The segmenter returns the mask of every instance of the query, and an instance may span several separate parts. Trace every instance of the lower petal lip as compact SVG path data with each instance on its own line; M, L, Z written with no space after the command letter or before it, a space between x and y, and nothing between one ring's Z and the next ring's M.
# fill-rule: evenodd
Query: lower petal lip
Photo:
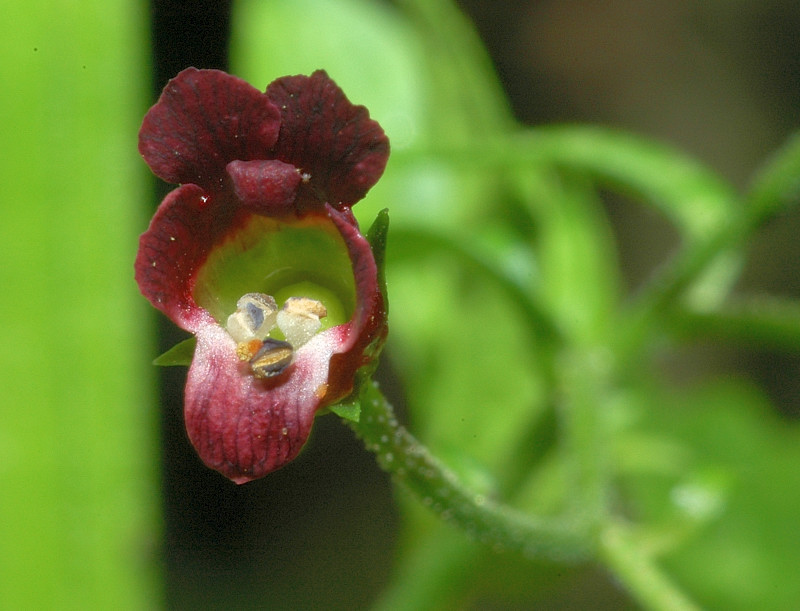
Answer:
M328 366L335 344L329 334L320 334L299 351L294 361L281 380L263 380L242 373L240 360L234 355L235 344L221 327L214 324L198 332L198 344L187 380L186 391L185 416L189 437L204 462L239 484L258 478L281 467L298 455L306 441L321 400L320 389L327 388Z

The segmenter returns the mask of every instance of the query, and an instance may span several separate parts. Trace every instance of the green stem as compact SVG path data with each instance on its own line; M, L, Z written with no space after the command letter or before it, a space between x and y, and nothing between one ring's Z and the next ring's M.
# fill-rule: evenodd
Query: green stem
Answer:
M761 296L747 298L739 298L714 311L700 311L687 308L676 309L670 316L671 328L684 338L711 338L715 340L723 340L797 352L800 348L800 305L797 301Z
M750 224L756 226L782 210L800 203L800 134L796 134L788 140L784 146L773 154L762 167L756 175L746 198L748 204L747 208L751 217Z
M651 278L629 309L623 312L624 322L616 348L621 362L626 362L630 359L638 358L642 344L650 338L650 330L658 327L657 321L662 318L671 303L676 302L684 291L701 275L718 256L729 251L750 232L742 216L726 225L708 239L686 248Z
M360 422L348 423L377 456L381 466L438 515L494 549L518 552L529 558L561 562L574 562L587 559L593 555L615 575L644 607L657 611L692 611L697 608L658 568L622 525L610 519L600 529L596 547L594 537L581 516L570 522L539 518L523 514L469 490L423 446L398 423L389 404L374 383L368 382L362 387L361 396L362 411ZM403 603L399 608L414 608L414 601L428 601L432 595L428 588L409 596L399 591L383 599L381 608L396 608L399 601ZM448 575L466 549L459 547L450 554L446 563Z
M660 273L656 275L642 293L629 317L632 322L621 346L627 354L635 354L647 335L645 330L654 326L654 322L663 312L672 303L722 255L735 249L751 236L759 226L780 212L800 202L800 136L795 136L771 158L758 174L751 189L745 198L744 206L730 209L731 218L722 223L705 237L691 244Z
M609 445L605 439L603 399L609 395L605 382L609 372L609 363L598 350L566 350L558 360L559 399L556 404L561 427L564 450L569 471L568 510L573 519L583 525L588 533L594 535L608 513L607 502L608 478L606 454Z
M644 607L656 611L692 611L700 609L684 595L653 562L652 560L630 536L622 525L610 522L604 529L600 538L600 554L604 563L627 588L632 596Z
M359 422L348 422L370 450L375 453L381 466L441 518L457 526L474 538L499 550L506 550L520 553L526 557L560 562L573 561L586 558L590 552L590 538L581 529L579 524L528 515L498 503L482 494L470 490L446 467L439 461L397 421L391 406L373 382L366 382L362 387L360 395L361 415Z

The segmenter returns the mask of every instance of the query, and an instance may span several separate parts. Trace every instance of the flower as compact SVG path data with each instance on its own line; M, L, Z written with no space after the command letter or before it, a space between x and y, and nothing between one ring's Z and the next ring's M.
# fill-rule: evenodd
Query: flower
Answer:
M277 79L262 93L238 78L219 71L188 68L172 79L142 122L138 150L157 177L181 185L166 196L141 239L134 269L140 290L149 301L182 328L194 334L197 341L185 388L185 418L188 435L203 462L239 484L261 477L295 458L306 441L316 412L341 400L353 391L356 372L374 358L386 334L386 314L373 253L350 210L382 175L389 153L388 139L364 107L352 105L325 72Z

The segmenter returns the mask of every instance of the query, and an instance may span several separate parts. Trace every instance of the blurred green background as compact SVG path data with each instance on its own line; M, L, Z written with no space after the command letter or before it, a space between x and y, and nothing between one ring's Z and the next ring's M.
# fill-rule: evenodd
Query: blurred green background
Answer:
M136 152L137 124L166 81L186 66L228 68L262 88L281 73L324 66L356 103L364 103L388 130L399 158L414 146L427 114L443 115L415 70L423 56L409 21L392 1L154 1L20 2L6 4L8 31L0 43L3 221L0 225L0 308L6 334L1 344L0 493L0 608L351 609L368 607L388 582L398 554L399 515L389 481L350 431L331 416L319 417L308 447L297 461L264 479L239 488L201 465L186 440L182 418L183 369L153 370L150 359L183 337L140 298L131 273L138 235L169 186L156 184ZM486 44L514 114L521 123L595 122L631 130L666 141L700 159L738 187L744 187L756 166L797 127L800 102L800 7L789 1L695 2L463 0L458 3ZM664 355L661 366L678 389L713 376L741 377L761 385L787 422L800 415L799 356L761 348L736 349L705 341ZM479 583L485 593L472 602L474 609L546 609L621 608L632 605L605 574L593 568L552 570L469 552L464 563L497 562L487 581L505 574L513 584L525 584L523 573L541 569L537 582L513 592ZM676 231L651 209L610 194L603 202L612 224L625 289L633 293L678 244ZM772 222L755 237L738 290L799 297L800 215L796 210ZM448 216L459 206L433 177L408 186L406 213L401 170L390 167L377 202L392 201L392 215ZM397 375L398 354L391 344L378 376L406 419L425 421L425 415L404 412L408 397ZM417 209L414 202L435 200L439 189L444 195L440 209ZM467 239L476 228L464 223L457 228ZM395 287L412 286L399 269ZM364 201L362 223L375 211ZM427 53L423 61L436 64L438 55Z

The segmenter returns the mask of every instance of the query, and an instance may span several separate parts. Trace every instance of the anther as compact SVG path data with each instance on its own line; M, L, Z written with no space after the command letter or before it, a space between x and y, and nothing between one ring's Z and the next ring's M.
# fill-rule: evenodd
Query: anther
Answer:
M327 316L327 308L319 301L304 297L290 297L284 304L283 308L277 313L277 324L286 339L296 349L308 342L321 327L320 318Z
M246 293L237 302L237 310L228 317L226 327L228 332L237 343L246 342L253 339L265 339L275 325L277 312L277 305L273 297L260 293Z
M268 378L276 376L282 373L291 364L293 357L293 350L292 345L288 342L267 338L260 349L250 361L251 370L256 377L261 378Z

